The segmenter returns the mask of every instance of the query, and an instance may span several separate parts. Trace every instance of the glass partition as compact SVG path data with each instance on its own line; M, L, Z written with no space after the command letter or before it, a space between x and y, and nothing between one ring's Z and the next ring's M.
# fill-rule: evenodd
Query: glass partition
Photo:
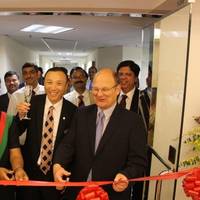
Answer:
M157 96L155 120L153 147L166 162L175 170L177 169L180 150L180 144L182 133L185 93L185 87L187 76L187 54L189 37L190 17L190 4L176 12L164 18L155 24L155 31L160 34L156 35L154 34L153 63L153 77L152 86L157 88ZM162 188L160 196L160 199L174 199L175 183L174 181L164 181L162 184ZM158 175L167 168L156 159L152 157L151 170L151 175ZM148 198L149 200L154 199L155 187L155 182L150 182L150 186ZM169 151L171 157L169 162Z

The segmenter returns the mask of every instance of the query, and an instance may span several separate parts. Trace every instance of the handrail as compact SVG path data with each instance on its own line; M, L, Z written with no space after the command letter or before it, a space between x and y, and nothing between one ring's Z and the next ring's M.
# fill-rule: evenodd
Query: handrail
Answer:
M173 171L172 167L168 165L164 159L158 154L154 148L149 145L148 144L148 148L153 155L165 166L168 170L172 170Z
M168 169L166 170L170 170L173 171L173 170L161 157L156 151L154 148L149 145L148 146L148 157L147 155L148 161L148 167L146 171L146 175L149 176L150 176L151 166L152 154ZM149 181L146 181L143 195L143 200L147 200L148 198L149 185ZM158 183L157 182L156 190L157 192L158 187ZM162 187L162 183L160 186L161 186L160 188ZM154 199L158 199L156 198L158 197L154 198ZM156 191L155 194L157 194Z

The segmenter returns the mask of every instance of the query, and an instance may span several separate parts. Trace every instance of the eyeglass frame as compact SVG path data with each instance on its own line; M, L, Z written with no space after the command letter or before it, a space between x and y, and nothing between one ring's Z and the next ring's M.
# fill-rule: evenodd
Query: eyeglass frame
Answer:
M110 88L105 88L107 87L101 88L92 87L91 91L92 91L93 94L97 94L100 90L103 94L106 94L110 91L118 86L118 84L116 84Z

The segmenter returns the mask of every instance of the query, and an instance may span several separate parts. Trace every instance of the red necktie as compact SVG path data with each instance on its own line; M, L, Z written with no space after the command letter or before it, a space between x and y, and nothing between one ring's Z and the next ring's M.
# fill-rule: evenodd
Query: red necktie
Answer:
M85 105L83 100L84 96L83 95L79 95L78 98L79 102L78 103L78 107L86 106Z
M122 95L122 96L121 100L119 104L120 104L122 108L126 108L126 103L127 95Z

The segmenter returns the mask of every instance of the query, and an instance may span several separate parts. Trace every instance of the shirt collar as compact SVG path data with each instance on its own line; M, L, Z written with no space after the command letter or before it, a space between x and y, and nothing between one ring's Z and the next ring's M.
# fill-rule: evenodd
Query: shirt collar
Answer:
M98 107L97 116L99 112L103 111L104 114L106 119L110 118L110 116L111 116L114 109L117 103L116 101L112 106L107 109L103 110Z
M38 83L36 87L33 89L36 94L37 94L40 89L40 84Z
M122 90L120 93L120 98L122 95L126 95L128 99L131 99L135 92L135 87L127 93L125 94Z
M79 94L75 89L74 91L76 99L77 98L81 95L85 97L87 94L87 90L85 88L85 91L81 94Z
M53 106L55 109L62 105L63 101L63 97L61 100L54 104L52 104L48 98L48 96L46 96L46 105L49 109L50 106Z

